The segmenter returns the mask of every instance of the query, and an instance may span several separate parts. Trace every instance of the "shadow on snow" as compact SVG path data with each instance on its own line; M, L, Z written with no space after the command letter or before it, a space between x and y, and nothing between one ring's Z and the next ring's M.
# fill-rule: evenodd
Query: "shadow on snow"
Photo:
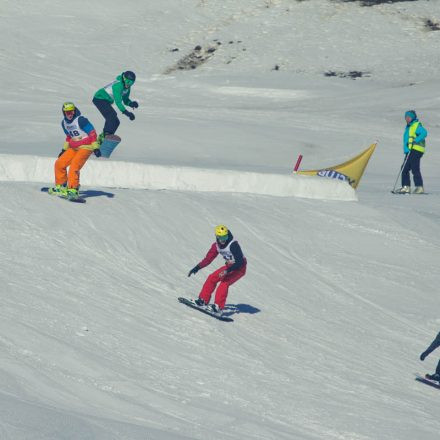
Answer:
M113 198L115 194L108 192L96 190L82 190L81 189L80 194L82 198L86 198L95 197L104 196L108 198Z
M261 312L261 310L250 305L246 304L227 304L224 309L223 314L225 316L230 316L241 313L254 314Z

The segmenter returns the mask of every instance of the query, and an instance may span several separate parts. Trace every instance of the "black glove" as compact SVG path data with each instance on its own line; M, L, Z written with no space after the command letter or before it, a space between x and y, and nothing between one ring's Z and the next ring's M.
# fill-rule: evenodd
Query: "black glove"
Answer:
M126 116L132 121L135 119L135 115L133 113L126 110L124 110L123 114Z
M189 277L194 274L195 275L200 269L201 268L197 265L193 268L192 268L188 274L188 278Z
M429 353L425 351L426 352L423 352L420 356L420 360L423 361L424 361L424 360L428 355Z
M130 107L134 109L139 107L138 102L134 101L131 101L129 105L128 103L129 107Z
M96 157L101 157L102 154L99 148L94 150L93 149L93 153L94 153Z
M67 150L62 149L60 153L58 154L58 158L62 156L61 155Z

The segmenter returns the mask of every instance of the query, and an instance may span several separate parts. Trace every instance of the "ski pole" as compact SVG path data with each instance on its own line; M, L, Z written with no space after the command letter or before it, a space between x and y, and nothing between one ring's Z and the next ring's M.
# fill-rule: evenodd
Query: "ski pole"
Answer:
M401 167L397 177L392 191L393 193L395 192L397 183L406 164L408 160L410 152L409 154L406 154L405 159Z

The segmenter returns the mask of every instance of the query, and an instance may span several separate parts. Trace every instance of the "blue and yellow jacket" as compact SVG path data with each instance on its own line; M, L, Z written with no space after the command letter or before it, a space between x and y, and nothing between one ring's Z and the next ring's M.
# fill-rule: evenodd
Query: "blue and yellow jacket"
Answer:
M415 118L406 126L403 137L403 146L404 154L408 154L412 148L423 153L425 152L425 139L428 133L427 131L418 120L419 119Z

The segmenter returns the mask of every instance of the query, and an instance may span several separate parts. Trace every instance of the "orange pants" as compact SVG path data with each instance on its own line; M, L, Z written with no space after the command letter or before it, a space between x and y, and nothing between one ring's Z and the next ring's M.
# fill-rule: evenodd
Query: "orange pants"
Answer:
M55 183L58 185L68 184L68 188L78 188L79 186L80 171L92 153L92 150L84 149L77 149L69 148L55 161ZM67 167L69 167L69 171L67 174Z

